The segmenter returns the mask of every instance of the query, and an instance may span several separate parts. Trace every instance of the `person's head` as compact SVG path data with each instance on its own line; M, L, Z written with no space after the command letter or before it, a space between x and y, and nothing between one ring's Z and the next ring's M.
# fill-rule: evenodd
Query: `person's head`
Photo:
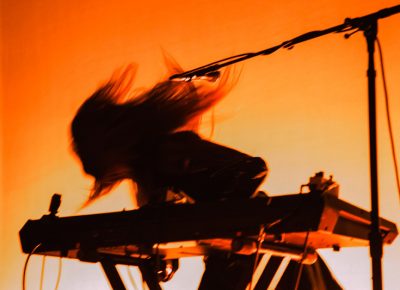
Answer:
M132 65L119 74L115 74L109 81L94 92L80 107L71 124L71 131L73 148L82 163L84 171L95 178L95 183L86 204L107 193L119 182L126 178L135 179L135 161L139 159L148 145L156 141L158 137L176 131L209 109L225 95L226 89L227 74L223 75L217 87L212 89L200 85L196 86L189 82L165 81L159 82L152 88L138 95L131 95L131 85L136 71Z

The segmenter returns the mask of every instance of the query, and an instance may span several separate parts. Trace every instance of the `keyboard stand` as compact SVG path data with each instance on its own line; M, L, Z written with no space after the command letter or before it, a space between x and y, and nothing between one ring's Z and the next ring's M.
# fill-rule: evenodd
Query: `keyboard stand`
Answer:
M105 274L113 290L127 290L115 266L118 264L118 259L116 259L112 256L104 255L100 260L101 265ZM149 289L150 290L162 290L158 280L157 273L155 273L153 265L154 261L153 259L135 259L135 262L128 263L138 267L142 275L143 279L146 283ZM124 264L127 265L127 263Z
M100 262L103 269L113 290L126 290L125 286L116 268L116 264L114 260L112 258L105 256L107 257L102 258Z

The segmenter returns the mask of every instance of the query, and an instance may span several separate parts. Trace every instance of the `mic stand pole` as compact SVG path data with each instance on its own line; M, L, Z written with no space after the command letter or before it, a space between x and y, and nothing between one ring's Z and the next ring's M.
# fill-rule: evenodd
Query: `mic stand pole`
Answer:
M377 29L378 27L376 19L372 19L364 27L359 28L363 30L367 41L368 57L368 69L367 73L368 79L368 100L369 122L369 135L370 157L370 175L371 197L371 230L369 238L370 242L370 254L372 262L372 270L373 290L381 290L383 285L382 280L382 246L382 237L380 232L379 217L379 204L377 158L377 135L376 112L376 75L374 59L375 44L377 36Z

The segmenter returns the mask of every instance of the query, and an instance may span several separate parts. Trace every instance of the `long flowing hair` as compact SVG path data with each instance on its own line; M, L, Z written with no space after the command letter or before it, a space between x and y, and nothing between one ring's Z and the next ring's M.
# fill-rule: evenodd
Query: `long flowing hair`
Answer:
M124 179L135 177L135 170L132 166L150 144L154 144L160 137L174 132L194 121L224 97L233 84L231 79L228 85L229 72L223 73L217 84L213 87L202 84L195 85L189 82L164 80L142 93L134 93L131 88L136 72L136 65L130 65L120 72L115 72L111 79L97 89L80 107L71 124L72 145L74 151L80 159L85 172L95 177L94 185L84 206L101 196L107 193L118 183ZM167 66L170 72L178 73L183 70L171 59L167 59Z

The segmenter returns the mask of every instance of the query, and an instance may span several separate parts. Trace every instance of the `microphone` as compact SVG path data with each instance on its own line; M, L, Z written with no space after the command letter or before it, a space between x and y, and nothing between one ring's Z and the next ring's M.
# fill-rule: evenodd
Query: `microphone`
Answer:
M213 82L217 81L220 77L221 73L218 71L212 71L199 75L194 74L190 76L184 76L180 77L179 75L173 76L170 79L173 81L183 81L187 82L194 81L203 80L211 82Z
M50 204L49 209L50 214L48 215L55 217L55 216L57 213L61 203L61 195L56 193L52 196Z

